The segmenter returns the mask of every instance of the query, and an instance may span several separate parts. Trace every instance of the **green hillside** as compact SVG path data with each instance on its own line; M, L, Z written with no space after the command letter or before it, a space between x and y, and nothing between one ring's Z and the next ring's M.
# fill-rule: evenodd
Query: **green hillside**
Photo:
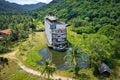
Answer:
M80 47L89 55L90 65L92 67L98 66L99 63L104 62L111 68L115 68L117 66L116 59L116 58L120 59L120 37L120 1L118 0L73 0L54 0L54 1L47 5L46 7L42 8L39 9L32 12L33 17L39 19L43 21L45 19L43 19L46 14L49 14L54 15L58 17L63 21L64 21L71 26L68 27L68 39L69 43L73 46L77 46L76 45Z
M51 2L50 4L43 8L36 10L37 16L40 16L42 19L44 15L48 14L55 15L61 19L67 22L69 21L70 22L75 22L77 23L78 21L78 24L75 25L76 27L89 25L96 26L98 25L103 26L109 24L115 25L119 25L120 19L120 10L119 12L120 6L120 1L118 0L106 0L108 1L104 0L73 0L75 1L71 0L55 0L58 2Z
M34 18L41 19L42 21L45 19L43 19L46 14L49 14L54 15L58 17L62 20L66 22L67 23L72 26L72 31L77 32L79 34L84 34L82 33L89 34L96 34L94 33L105 35L108 39L112 41L115 40L119 41L120 35L120 2L119 0L73 0L53 0L52 2L44 7L34 11L33 12L32 14Z
M58 17L69 24L74 26L76 28L73 30L80 34L83 33L94 33L98 31L101 27L109 25L118 26L120 22L120 10L119 12L120 6L120 1L118 0L106 0L108 1L104 0L73 0L75 1L71 0L56 0L56 2L51 2L50 4L43 8L37 10L33 12L35 18L36 17L37 17L43 20L43 17L47 14L49 14L54 15ZM91 27L88 27L89 26Z

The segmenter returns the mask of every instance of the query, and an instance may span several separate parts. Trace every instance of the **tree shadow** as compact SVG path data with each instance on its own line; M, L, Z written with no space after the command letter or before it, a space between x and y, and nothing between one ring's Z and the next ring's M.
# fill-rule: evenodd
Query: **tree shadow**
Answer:
M76 80L90 80L90 76L84 73L79 73L81 74L77 74L75 78L75 75L73 78Z
M6 54L13 51L14 50L5 49L7 50L1 51L0 50L0 54Z
M0 57L0 73L3 68L4 68L5 64L8 65L8 59L3 57Z

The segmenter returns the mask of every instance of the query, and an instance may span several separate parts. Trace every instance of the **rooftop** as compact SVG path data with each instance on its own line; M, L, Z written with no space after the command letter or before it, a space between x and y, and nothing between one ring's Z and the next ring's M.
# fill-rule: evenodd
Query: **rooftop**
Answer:
M0 33L5 34L11 34L12 30L11 32L11 29L8 29L4 30L0 30Z
M46 22L47 20L49 24L65 24L65 23L59 20L58 19L58 18L54 16L47 15L45 16Z
M54 16L47 16L46 18L52 21L54 21L58 19Z

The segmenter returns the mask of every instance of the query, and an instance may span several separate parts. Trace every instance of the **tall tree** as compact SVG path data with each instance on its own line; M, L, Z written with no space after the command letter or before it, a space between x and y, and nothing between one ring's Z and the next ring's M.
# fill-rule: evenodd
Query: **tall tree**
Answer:
M69 48L68 51L66 58L70 63L74 65L74 71L75 79L77 77L79 73L78 73L80 69L79 67L78 60L80 58L82 58L81 54L82 56L83 52L80 48L76 47L77 48Z
M50 75L51 77L56 70L56 68L54 64L51 63L53 62L49 59L48 58L45 62L45 67L43 71L42 70L42 74L44 74L46 76L47 75L48 80L50 80Z

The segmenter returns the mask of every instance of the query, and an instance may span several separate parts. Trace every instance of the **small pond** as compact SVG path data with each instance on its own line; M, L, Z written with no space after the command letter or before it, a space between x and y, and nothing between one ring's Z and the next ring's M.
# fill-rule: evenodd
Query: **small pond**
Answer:
M49 48L45 48L41 50L40 49L39 54L42 54L43 56L42 60L38 61L37 64L42 65L44 64L45 60L49 58L52 59L53 64L55 64L57 68L57 69L61 70L65 70L71 67L71 65L67 62L64 60L64 58L67 54L67 50L66 52L59 52ZM89 64L88 61L84 61L84 63L80 57L79 60L78 58L80 68L88 68ZM81 55L86 59L87 59L87 55L85 54ZM82 64L81 65L81 63L82 63Z

